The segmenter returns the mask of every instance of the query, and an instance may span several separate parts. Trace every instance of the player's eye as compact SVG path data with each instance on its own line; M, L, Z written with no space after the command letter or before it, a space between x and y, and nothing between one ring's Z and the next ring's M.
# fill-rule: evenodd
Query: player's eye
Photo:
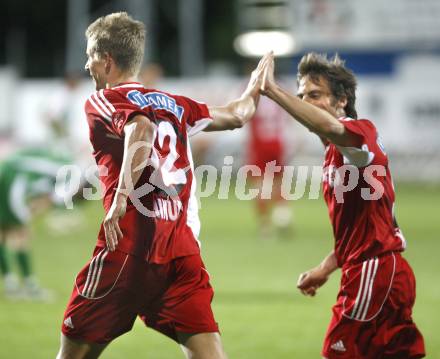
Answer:
M318 99L320 96L320 92L315 91L311 91L313 92L310 92L308 96L313 99Z

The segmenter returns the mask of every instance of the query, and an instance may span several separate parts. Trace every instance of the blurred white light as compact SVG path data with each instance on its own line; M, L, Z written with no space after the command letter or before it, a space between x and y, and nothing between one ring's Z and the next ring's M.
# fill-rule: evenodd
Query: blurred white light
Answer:
M292 54L295 49L295 41L291 33L280 31L253 31L251 32L243 33L236 37L234 41L234 48L241 56L261 56L270 51L273 50L276 56L286 56Z

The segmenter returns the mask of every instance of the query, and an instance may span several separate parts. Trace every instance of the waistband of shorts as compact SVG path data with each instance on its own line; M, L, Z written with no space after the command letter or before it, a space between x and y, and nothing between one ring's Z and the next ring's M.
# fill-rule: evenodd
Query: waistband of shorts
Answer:
M341 268L343 270L344 270L348 267L355 266L360 264L366 261L377 258L384 258L393 255L396 257L401 257L401 255L402 251L388 251L383 253L382 253L372 257L366 258L362 260L353 262L344 263Z

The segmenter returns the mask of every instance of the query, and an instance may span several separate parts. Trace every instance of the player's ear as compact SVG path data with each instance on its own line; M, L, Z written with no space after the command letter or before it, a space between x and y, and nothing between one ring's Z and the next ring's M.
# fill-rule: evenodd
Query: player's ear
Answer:
M106 74L109 74L110 71L112 66L113 66L113 60L111 56L107 53L104 54L105 60L105 70Z
M347 102L347 97L344 95L340 97L337 101L337 107L341 109L345 109L346 106L348 101Z

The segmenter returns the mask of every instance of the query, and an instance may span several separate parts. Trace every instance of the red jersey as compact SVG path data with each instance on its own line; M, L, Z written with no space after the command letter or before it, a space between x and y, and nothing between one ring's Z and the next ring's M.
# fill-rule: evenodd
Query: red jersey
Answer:
M156 124L149 164L144 170L135 187L143 192L129 197L126 214L119 222L124 237L119 243L117 249L127 253L143 256L152 263L166 263L175 258L199 253L198 236L200 228L197 203L195 196L195 181L192 158L189 142L189 136L201 131L212 121L207 106L185 97L145 88L140 83L125 83L110 89L100 90L91 95L86 102L85 109L90 131L90 140L94 150L93 154L98 165L105 166L100 171L100 178L104 194L103 202L106 213L111 206L119 178L124 152L124 125L136 115L142 114ZM97 246L105 246L105 236L102 224L98 239Z
M325 200L327 204L335 238L335 253L339 266L356 263L393 251L403 251L405 247L405 242L394 218L393 210L395 197L393 185L388 163L388 158L379 140L377 131L374 125L368 120L353 120L349 118L340 119L345 128L358 136L362 141L362 148L341 147L329 143L326 148L323 177L323 191ZM357 179L355 171L359 174Z

